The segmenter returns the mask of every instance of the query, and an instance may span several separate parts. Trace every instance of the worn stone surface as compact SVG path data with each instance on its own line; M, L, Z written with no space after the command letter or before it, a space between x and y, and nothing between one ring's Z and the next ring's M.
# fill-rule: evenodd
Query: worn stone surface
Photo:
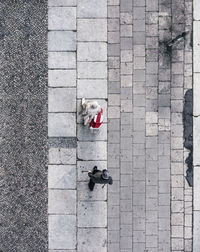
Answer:
M93 141L91 142L100 141L106 141L107 139L107 124L103 123L99 129L90 129L89 127L79 124L77 127L77 137L79 141Z
M87 0L79 0L77 6L77 14L78 18L106 18L107 16L107 0L91 0L93 1Z
M75 51L76 49L76 33L71 31L49 31L48 34L48 51Z
M0 251L7 251L47 251L48 247L47 206L47 126L47 28L47 1L13 1L9 0L0 2L0 31L1 73L0 77L1 87L1 118L0 122L1 128L1 151L0 157L1 161L0 176L0 210L1 214L0 219Z
M107 159L107 146L106 142L101 141L93 142L85 141L87 142L78 142L78 159L83 160L102 160L102 161Z
M82 98L84 97L87 99L103 98L107 98L107 81L105 80L95 80L97 79L92 80L88 80L80 79L77 83L77 96L78 98Z
M76 85L76 71L74 70L49 70L48 75L48 85L52 87L75 87Z
M49 150L49 164L76 164L76 149L62 148L56 148L50 147Z
M75 249L76 247L76 216L74 215L49 215L49 249Z
M74 52L49 52L48 55L48 67L51 69L75 69L76 67L76 56Z

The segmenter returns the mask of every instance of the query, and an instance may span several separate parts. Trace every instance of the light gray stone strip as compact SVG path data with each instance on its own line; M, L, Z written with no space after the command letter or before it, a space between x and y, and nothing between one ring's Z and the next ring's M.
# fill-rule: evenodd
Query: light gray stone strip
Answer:
M77 130L78 148L77 146L78 170L77 197L77 218L78 222L77 237L77 252L88 251L107 251L107 185L103 190L101 185L95 185L94 191L90 192L88 186L89 178L86 171L92 170L95 165L101 170L107 167L107 101L107 43L107 0L81 0L77 2L77 124L78 122ZM92 130L82 124L83 118L79 113L81 109L81 98L96 100L103 107L104 124L98 129Z
M193 73L193 95L194 99L193 106L193 143L193 166L194 172L193 176L194 181L193 192L193 252L197 252L200 247L199 235L200 211L200 206L198 198L200 187L200 182L199 184L200 179L199 174L200 176L200 166L199 151L200 142L199 133L200 121L199 117L200 113L200 108L198 96L199 90L199 85L200 67L198 58L200 57L200 45L199 47L200 41L199 31L200 25L200 17L199 13L200 8L198 0L194 0L193 3L194 16L193 17Z
M49 56L48 60L49 74L49 93L48 120L49 152L48 180L49 196L48 207L49 219L49 251L76 251L77 243L77 202L76 181L77 177L76 164L76 149L77 145L76 132L76 0L58 0L60 1L49 0L48 21L49 32L48 33L48 46Z

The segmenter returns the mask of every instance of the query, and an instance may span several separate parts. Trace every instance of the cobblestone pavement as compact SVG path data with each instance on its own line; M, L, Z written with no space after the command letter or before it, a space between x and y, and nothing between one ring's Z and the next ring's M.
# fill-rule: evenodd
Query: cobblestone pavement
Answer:
M8 0L4 1L0 1L0 54L1 52L0 97L1 115L0 124L1 140L0 158L1 162L0 171L0 251L4 252L23 251L47 251L47 161L47 45L46 41L47 35L47 5L45 1L15 1Z
M141 252L146 251L150 252L163 251L192 251L192 189L185 180L186 168L185 161L188 156L188 150L184 149L183 136L183 119L184 95L187 90L192 88L192 50L190 40L192 25L192 1L177 0L173 1L165 0L154 1L150 0L108 0L108 133L108 168L114 176L114 185L108 188L108 252L117 251L125 252L137 251ZM185 31L190 31L185 40L173 46L172 50L167 50L166 42Z

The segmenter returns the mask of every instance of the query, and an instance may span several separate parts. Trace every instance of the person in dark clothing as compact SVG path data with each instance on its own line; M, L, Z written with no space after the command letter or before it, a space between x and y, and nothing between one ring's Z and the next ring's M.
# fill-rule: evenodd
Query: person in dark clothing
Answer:
M102 184L108 184L112 185L113 183L112 177L111 177L106 169L102 170L102 171L97 169L97 166L94 166L92 173L90 170L88 173L88 175L90 178L89 184L88 184L90 191L93 191L95 184L95 183Z

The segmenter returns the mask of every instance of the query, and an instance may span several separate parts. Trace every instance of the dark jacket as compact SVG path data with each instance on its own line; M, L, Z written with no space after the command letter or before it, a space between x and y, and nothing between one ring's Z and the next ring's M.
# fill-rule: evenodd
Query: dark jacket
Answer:
M104 179L102 176L102 171L98 170L93 174L92 172L87 173L89 174L88 175L94 183L103 184L111 184L109 185L113 184L113 181L111 176L110 175L108 179Z

